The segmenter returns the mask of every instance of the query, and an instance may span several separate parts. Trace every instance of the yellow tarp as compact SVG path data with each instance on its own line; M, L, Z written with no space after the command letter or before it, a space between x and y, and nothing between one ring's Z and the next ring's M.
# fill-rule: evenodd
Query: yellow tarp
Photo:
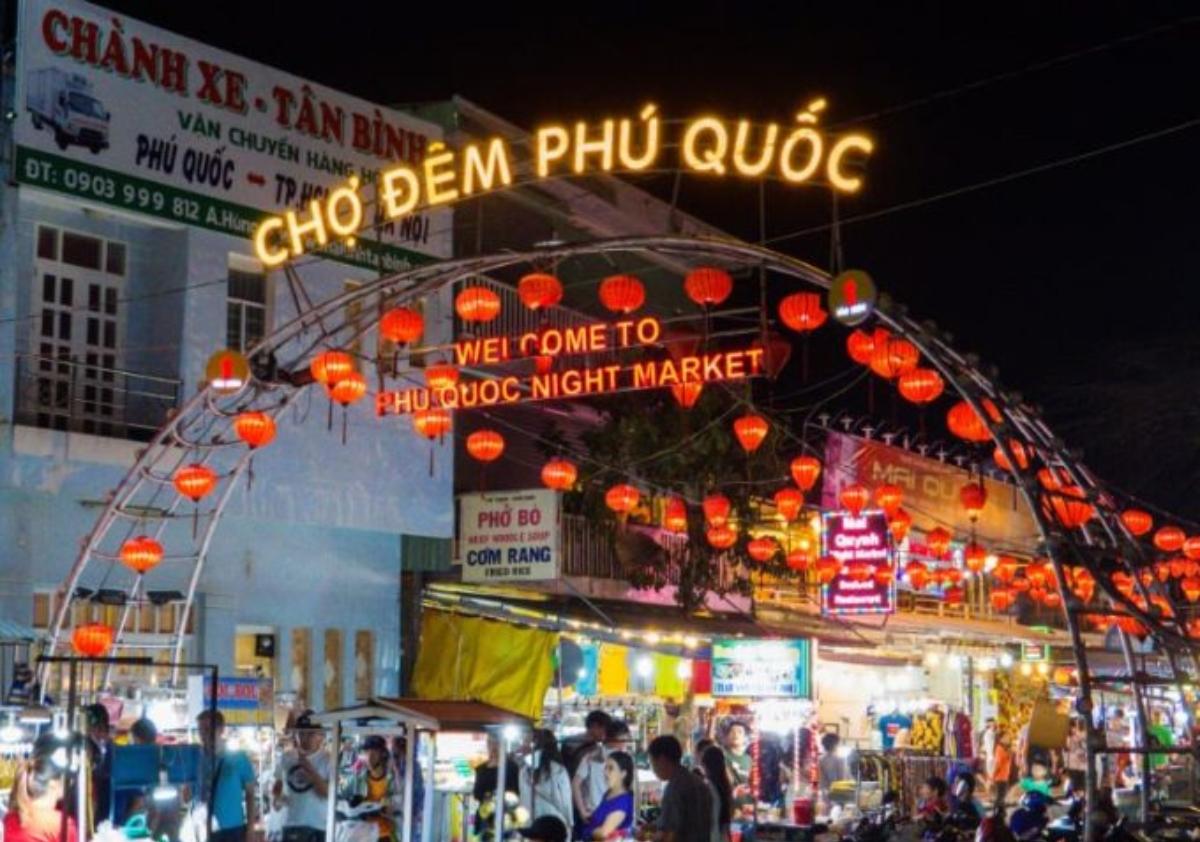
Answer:
M556 635L550 632L516 626L502 622L426 609L423 615L420 645L412 682L414 695L425 699L481 701L521 714L534 720L540 719L545 695L553 676L552 654L557 646Z
M601 644L599 654L599 691L602 696L616 696L625 695L628 691L629 680L628 657L628 649L622 646L610 644Z
M685 696L686 683L679 675L680 666L682 659L677 656L661 654L654 654L655 677L656 685L655 690L656 694L666 699L679 700Z

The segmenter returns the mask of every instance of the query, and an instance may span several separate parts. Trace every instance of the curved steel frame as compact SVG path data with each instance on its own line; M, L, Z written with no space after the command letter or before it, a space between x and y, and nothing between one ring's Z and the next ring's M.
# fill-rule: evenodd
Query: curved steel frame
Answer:
M985 421L998 448L1016 465L1009 442L1018 441L1043 464L1070 476L1096 508L1096 517L1081 529L1064 529L1044 508L1034 466L1015 475L1015 481L1035 517L1059 581L1065 581L1065 566L1080 566L1090 571L1108 604L1089 608L1064 587L1064 608L1078 670L1084 713L1090 712L1093 689L1082 632L1083 614L1128 614L1140 621L1171 668L1173 681L1182 684L1200 678L1197 652L1184 627L1182 606L1172 603L1172 617L1156 616L1138 605L1150 606L1151 588L1135 574L1149 562L1145 548L1123 527L1113 493L1069 452L1032 408L991 381L972 360L956 351L934 330L908 316L902 308L893 306L879 310L876 317L896 334L909 340ZM174 660L179 661L204 561L236 480L245 472L253 454L232 435L231 416L252 408L278 415L305 391L286 382L254 380L237 395L223 397L206 390L193 397L157 434L116 489L61 586L59 608L53 621L51 650L65 647L63 632L77 586L90 563L114 564L121 542L134 533L178 466L187 461L202 461L215 467L222 480L212 508L198 513L204 525L191 540L191 553L167 557L192 566L186 582L186 602L173 634ZM345 345L361 330L345 320L348 304L386 301L393 305L421 298L458 281L511 266L583 256L634 252L763 268L776 276L827 288L831 279L824 271L786 255L744 242L707 238L660 236L621 238L442 261L384 277L312 307L265 338L251 353L272 353L282 372L305 368L315 348ZM1105 681L1128 681L1135 697L1142 727L1137 748L1147 769L1150 744L1141 688L1148 678L1139 672L1128 634L1120 632L1129 675ZM174 524L176 533L192 527L192 513L181 511L179 497L169 490L170 501L151 534L160 537ZM1087 787L1090 802L1098 792L1094 758L1108 751L1103 732L1085 715L1089 730ZM1142 599L1138 603L1122 594L1110 582L1116 570L1133 576ZM143 588L142 577L133 577L126 590L132 599ZM126 606L117 637L125 634L129 611ZM1149 813L1149 794L1143 791L1143 812ZM997 409L994 415L985 409L985 400Z

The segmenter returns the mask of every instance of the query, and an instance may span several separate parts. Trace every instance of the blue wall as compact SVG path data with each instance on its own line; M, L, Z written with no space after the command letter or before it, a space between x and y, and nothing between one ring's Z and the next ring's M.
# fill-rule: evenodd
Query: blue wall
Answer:
M231 671L236 624L274 626L279 635L282 690L288 690L290 628L311 627L314 641L313 690L320 694L323 629L343 629L345 698L353 698L353 631L366 628L375 631L377 692L394 691L398 655L400 534L449 537L453 532L452 448L439 449L433 477L429 475L429 444L415 436L404 420L375 418L368 399L350 409L348 443L341 444L339 408L333 431L326 430L327 401L315 388L281 416L277 441L254 457L254 487L236 489L213 544L200 586L202 608L194 654ZM134 445L128 442L46 431L14 430L14 355L28 353L35 228L38 221L128 242L128 275L124 313L125 368L183 379L182 400L196 393L208 355L224 345L228 253L251 253L247 242L222 234L142 222L99 209L86 211L70 201L24 188L4 190L0 231L0 544L0 616L29 623L34 591L58 587L100 511L98 505L132 465ZM341 293L346 280L370 280L374 275L329 261L300 270L315 301ZM295 316L280 273L272 275L274 324L282 324ZM449 335L449 293L426 305L431 334ZM124 585L129 572L92 563L82 585ZM148 588L181 587L187 572L165 563L146 577Z

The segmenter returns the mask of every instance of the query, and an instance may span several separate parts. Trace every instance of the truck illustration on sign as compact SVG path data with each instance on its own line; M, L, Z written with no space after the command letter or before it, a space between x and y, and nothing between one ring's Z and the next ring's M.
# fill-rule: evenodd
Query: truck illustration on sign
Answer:
M109 146L109 122L111 116L94 94L88 80L83 75L68 73L50 66L29 72L26 81L26 106L35 129L50 128L60 149L66 150L72 144L84 146L95 154Z

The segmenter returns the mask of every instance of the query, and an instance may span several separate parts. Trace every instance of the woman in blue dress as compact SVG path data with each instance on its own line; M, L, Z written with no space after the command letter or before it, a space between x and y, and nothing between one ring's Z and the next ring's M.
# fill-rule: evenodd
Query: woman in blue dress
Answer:
M604 764L605 781L608 787L604 798L585 825L582 839L599 840L616 839L628 834L632 827L634 818L634 800L632 791L634 779L634 764L630 755L624 752L616 751L609 755Z

